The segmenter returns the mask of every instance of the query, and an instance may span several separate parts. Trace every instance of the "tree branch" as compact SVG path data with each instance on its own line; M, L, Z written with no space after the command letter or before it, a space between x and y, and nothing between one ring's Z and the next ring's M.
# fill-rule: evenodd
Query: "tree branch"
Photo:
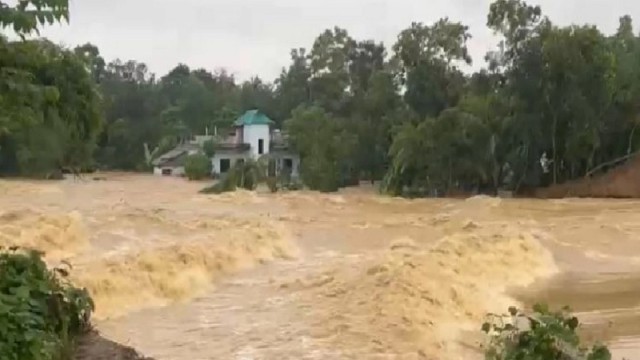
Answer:
M636 155L640 154L640 150L636 152L632 153L624 156L601 164L587 172L585 176L586 178L590 177L595 173L599 171L603 168L608 166L613 165L626 160Z

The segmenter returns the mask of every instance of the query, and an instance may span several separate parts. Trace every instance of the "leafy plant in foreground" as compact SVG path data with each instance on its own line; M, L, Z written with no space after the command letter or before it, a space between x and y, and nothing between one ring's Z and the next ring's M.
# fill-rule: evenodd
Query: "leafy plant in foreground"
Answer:
M606 346L596 345L589 350L580 343L580 339L576 331L579 325L578 319L570 314L569 308L563 308L562 311L554 312L550 311L546 305L534 305L533 314L528 315L514 307L509 307L509 315L502 315L490 314L489 321L484 323L482 327L483 332L489 335L489 343L485 353L485 359L491 360L611 360L611 354Z
M90 316L94 309L94 305L86 290L73 287L66 279L69 273L67 269L61 268L49 270L42 258L41 253L34 251L24 252L12 247L9 251L0 250L0 360L55 360L70 359L76 338L90 329Z

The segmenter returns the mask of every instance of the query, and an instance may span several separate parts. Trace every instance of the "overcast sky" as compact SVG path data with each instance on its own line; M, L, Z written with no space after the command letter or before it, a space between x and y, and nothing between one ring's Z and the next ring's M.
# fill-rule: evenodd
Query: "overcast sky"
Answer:
M162 75L181 61L192 67L202 67L210 70L225 67L242 80L257 74L266 80L273 80L284 66L288 65L290 49L300 47L310 48L315 37L325 29L336 25L347 29L355 39L375 39L391 46L399 32L415 21L429 23L446 16L470 26L473 37L469 44L474 60L474 67L483 66L482 57L494 42L491 32L486 29L486 16L491 0L71 0L71 24L47 28L42 34L55 41L71 46L89 42L97 45L107 61L117 58L144 61L157 75ZM590 23L598 25L604 32L613 32L617 27L619 16L629 13L636 21L636 31L640 30L640 0L530 0L529 3L542 5L543 13L559 24Z

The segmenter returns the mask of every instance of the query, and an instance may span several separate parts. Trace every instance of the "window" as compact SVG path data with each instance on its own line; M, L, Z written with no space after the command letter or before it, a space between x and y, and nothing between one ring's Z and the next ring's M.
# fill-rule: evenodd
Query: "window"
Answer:
M220 159L220 173L226 173L229 171L231 163L230 159Z
M162 175L164 176L168 176L172 175L172 169L168 168L163 168L162 171Z
M258 144L258 154L261 155L264 153L264 141L263 139L259 139Z
M290 170L294 169L293 168L293 160L288 158L285 158L284 161L284 168Z

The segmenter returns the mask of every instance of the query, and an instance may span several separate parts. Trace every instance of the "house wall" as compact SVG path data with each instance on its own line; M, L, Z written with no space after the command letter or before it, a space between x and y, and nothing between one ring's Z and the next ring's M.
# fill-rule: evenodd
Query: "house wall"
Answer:
M185 168L181 166L179 167L174 167L172 173L173 176L184 176L185 174Z
M251 147L250 152L251 156L255 159L261 155L258 153L259 147L259 138L264 140L263 148L264 154L268 154L270 147L270 136L269 125L245 125L243 133L244 139L244 143L250 144Z
M191 143L192 144L196 145L201 146L206 142L214 139L214 136L210 135L196 135Z
M291 159L293 167L292 170L292 177L299 177L300 171L300 158L298 154L287 152L279 151L277 152L271 153L271 157L276 161L276 168L280 171L284 168L284 159ZM212 159L212 170L214 174L220 174L220 159L230 159L230 165L233 166L238 159L245 159L251 156L251 152L246 152L242 153L236 152L217 151Z
M284 159L291 159L293 166L291 176L294 177L299 177L300 173L300 159L299 155L294 153L281 151L271 153L272 158L276 160L276 167L280 172L284 166Z
M235 132L235 137L233 140L234 143L239 144L243 143L244 134L243 127L239 126L240 127L236 127Z
M212 168L213 174L220 174L220 159L231 159L230 165L232 167L238 159L244 159L248 156L249 152L241 153L236 151L232 152L220 151L216 151L212 160Z
M183 176L185 173L184 167L180 166L181 167L154 167L154 172L153 170L154 175L161 176L164 169L171 169L172 175L170 176Z

